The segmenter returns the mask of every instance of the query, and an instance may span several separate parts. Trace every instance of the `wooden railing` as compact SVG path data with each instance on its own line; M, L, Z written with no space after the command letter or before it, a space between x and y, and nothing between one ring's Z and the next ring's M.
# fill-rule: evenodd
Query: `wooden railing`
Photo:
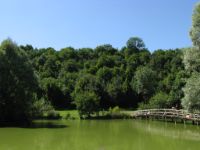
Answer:
M145 118L149 119L147 118L156 119L162 119L167 120L172 119L170 120L177 122L175 121L180 121L184 122L190 120L194 123L195 123L199 124L200 120L200 114L198 113L189 113L183 110L171 109L145 109L147 110L143 110L133 111L135 112L131 114L132 117L139 118Z

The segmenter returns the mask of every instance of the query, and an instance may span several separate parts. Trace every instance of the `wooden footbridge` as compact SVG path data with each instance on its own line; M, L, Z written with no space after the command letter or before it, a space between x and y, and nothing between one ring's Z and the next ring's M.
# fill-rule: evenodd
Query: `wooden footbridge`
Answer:
M183 110L171 109L145 109L147 110L142 110L134 111L131 115L131 117L136 118L150 119L155 120L159 120L172 121L176 123L176 122L180 122L185 123L190 121L191 123L199 125L200 123L200 113L189 113Z

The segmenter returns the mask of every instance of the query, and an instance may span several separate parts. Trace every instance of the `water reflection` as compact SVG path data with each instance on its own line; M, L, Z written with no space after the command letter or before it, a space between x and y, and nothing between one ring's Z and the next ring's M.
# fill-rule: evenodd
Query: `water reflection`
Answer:
M196 150L200 145L200 136L199 129L195 126L185 126L185 127L181 124L176 125L169 123L151 122L147 121L127 120L119 120L87 121L67 121L62 120L58 121L36 121L34 127L30 128L0 128L0 150L68 150L148 150L170 150Z
M37 121L39 122L34 122L30 125L28 126L24 126L24 128L30 128L34 129L41 128L49 128L54 129L65 128L68 126L64 124L54 123L56 122L42 121Z
M199 126L185 124L177 124L166 122L147 121L146 121L137 121L133 123L135 127L139 130L143 132L148 132L152 134L155 134L168 137L175 139L184 139L191 140L200 141L200 135Z

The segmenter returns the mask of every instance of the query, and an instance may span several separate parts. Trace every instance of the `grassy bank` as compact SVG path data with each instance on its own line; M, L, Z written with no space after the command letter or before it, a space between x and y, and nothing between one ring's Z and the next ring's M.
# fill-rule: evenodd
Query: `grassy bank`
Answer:
M77 110L57 110L56 112L60 115L62 119L80 119L79 115Z
M131 114L134 111L126 110L120 110L119 107L116 107L112 108L108 109L110 110L101 111L97 114L93 114L89 117L82 117L85 119L126 119L130 118ZM56 113L59 114L60 118L63 119L77 120L78 119L79 121L80 117L79 114L77 110L56 110Z

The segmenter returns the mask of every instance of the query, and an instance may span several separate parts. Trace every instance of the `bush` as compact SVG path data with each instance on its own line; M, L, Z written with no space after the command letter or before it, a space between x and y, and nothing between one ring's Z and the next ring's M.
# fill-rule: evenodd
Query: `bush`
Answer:
M76 118L69 113L67 113L64 118L64 119L71 120L75 120Z
M119 106L114 106L116 107L112 108L110 106L109 110L109 114L113 115L117 115L120 114L120 110Z
M159 92L157 93L152 97L151 98L148 103L143 103L145 102L139 103L139 104L138 108L140 109L144 109L159 108L157 109L162 108L169 108L170 106L169 96L165 93L163 92Z
M106 116L105 115L106 118L119 119L130 118L130 116L128 114L122 113L119 107L120 106L116 106L113 108L110 107L108 112Z
M61 119L61 117L59 113L53 110L52 110L47 113L47 117L45 118L50 119Z
M32 107L32 117L35 118L40 118L44 117L45 113L49 113L47 112L52 111L54 110L51 104L49 103L51 102L49 102L43 98L40 99L34 102L34 103Z
M150 100L149 103L151 108L169 108L170 104L169 97L166 93L162 92L160 92L156 93Z
M140 110L145 109L149 109L153 107L148 103L149 104L147 104L143 102L142 102L138 104L138 108L139 110L142 109Z

